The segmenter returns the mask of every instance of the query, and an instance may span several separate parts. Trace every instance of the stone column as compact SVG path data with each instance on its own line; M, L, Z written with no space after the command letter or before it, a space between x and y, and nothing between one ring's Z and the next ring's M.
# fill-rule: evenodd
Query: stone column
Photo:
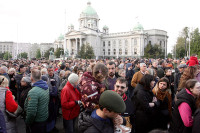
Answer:
M80 48L81 50L82 42L82 38L80 38Z
M69 39L69 56L71 56L72 49L71 46L71 39Z
M78 38L75 38L76 42L76 51L75 56L78 52Z

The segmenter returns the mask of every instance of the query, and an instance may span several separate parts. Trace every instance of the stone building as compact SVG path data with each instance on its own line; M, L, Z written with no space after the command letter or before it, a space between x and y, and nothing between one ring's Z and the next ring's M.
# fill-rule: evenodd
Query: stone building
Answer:
M88 2L86 8L82 11L78 20L79 22L79 30L75 30L73 25L72 24L68 26L68 32L65 34L64 39L64 51L68 50L69 54L69 56L74 57L77 55L83 43L84 44L88 44L92 46L95 54L96 58L102 58L135 57L140 57L144 56L144 49L149 42L153 45L159 45L165 53L166 56L167 52L167 38L168 40L167 32L163 30L157 29L144 30L143 26L138 22L132 30L127 32L111 33L109 33L109 28L108 26L104 26L100 32L99 27L99 17L97 13L92 7L90 2Z

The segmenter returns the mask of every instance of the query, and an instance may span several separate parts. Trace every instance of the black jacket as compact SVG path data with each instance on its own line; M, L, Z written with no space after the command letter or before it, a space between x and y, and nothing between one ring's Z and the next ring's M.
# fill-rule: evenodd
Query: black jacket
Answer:
M191 95L186 92L186 89L182 89L177 95L177 101L175 103L174 109L172 113L172 120L170 124L170 126L169 133L191 133L192 129L193 128L184 126L184 124L179 113L178 107L181 103L186 102L190 107L192 111L192 114L194 114L195 108L195 98Z
M153 98L154 95L153 95L152 91L148 90L145 89L142 85L138 84L135 89L134 92L134 94L132 98L132 102L133 102L136 109L135 110L135 120L136 130L135 128L136 133L147 133L153 129L154 129L155 123L154 119L156 114L156 106L152 107L149 106L149 103L152 102Z
M112 123L111 124L106 122L101 121L97 119L92 118L91 115L92 112L88 111L83 111L85 112L81 112L78 119L78 129L80 133L114 133L114 127Z
M194 114L194 121L192 131L192 133L199 133L200 117L200 108L196 110Z

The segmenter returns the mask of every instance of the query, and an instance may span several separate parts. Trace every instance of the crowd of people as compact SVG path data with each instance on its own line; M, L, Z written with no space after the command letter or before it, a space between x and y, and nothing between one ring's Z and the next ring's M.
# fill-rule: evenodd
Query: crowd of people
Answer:
M26 133L54 133L59 132L56 126L57 119L60 114L63 118L63 127L66 133L169 133L199 133L200 117L200 66L196 55L192 55L190 59L144 59L146 58L136 59L129 58L121 59L103 59L99 60L87 59L49 60L0 60L0 133L17 133L17 128L16 117L23 119L26 126Z

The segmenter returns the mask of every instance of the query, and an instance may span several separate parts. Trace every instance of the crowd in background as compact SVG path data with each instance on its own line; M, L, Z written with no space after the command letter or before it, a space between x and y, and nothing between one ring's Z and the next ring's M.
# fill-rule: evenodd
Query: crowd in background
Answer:
M48 60L9 60L11 61L0 60L0 133L17 133L17 127L16 118L21 117L26 125L26 133L50 133L59 132L55 125L58 116L62 114L63 120L63 127L66 133L115 133L120 132L143 133L160 133L164 132L175 133L198 133L200 122L200 66L196 55L192 55L189 59L143 59L145 58L137 59L128 58L122 59L104 59L100 60L88 59Z

